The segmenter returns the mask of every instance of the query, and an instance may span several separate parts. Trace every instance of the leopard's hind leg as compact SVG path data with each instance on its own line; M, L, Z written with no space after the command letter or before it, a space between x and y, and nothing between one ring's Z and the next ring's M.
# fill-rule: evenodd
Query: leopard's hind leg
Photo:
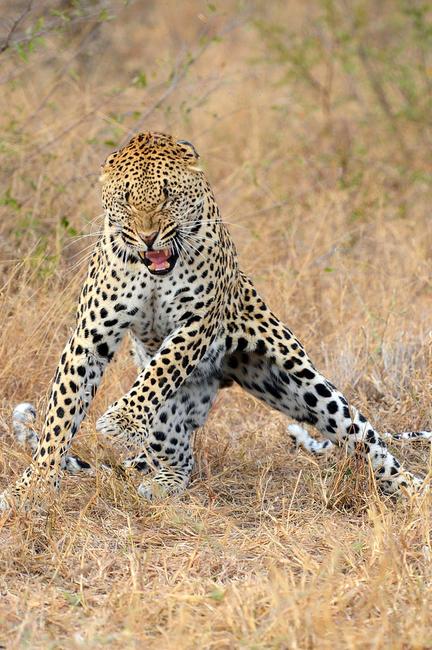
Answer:
M369 459L378 483L386 493L395 493L402 489L418 489L423 482L402 468L401 464L389 451L385 443L368 420L354 406L350 405L342 393L315 368L302 346L289 329L280 322L255 293L252 288L248 295L249 301L245 303L245 312L240 332L239 327L227 339L227 353L224 366L224 373L260 399L299 422L304 422L314 426L333 443L346 446L349 453L359 453Z
M145 444L138 452L124 461L122 466L135 468L146 474L138 489L140 495L149 500L160 496L183 493L189 482L194 463L191 436L196 429L204 424L215 398L220 382L219 377L210 377L196 379L192 378L184 383L173 396L162 405L149 431L147 431Z

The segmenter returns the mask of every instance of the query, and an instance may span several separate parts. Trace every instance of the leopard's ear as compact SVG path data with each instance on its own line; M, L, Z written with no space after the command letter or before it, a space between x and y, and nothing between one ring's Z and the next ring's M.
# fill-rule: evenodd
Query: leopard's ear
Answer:
M199 164L197 164L200 157L194 145L190 141L184 140L179 140L175 143L180 147L181 154L187 163L187 168L192 171L202 171Z
M104 166L101 166L101 172L99 176L98 181L102 184L104 184L107 180L109 176L109 174L106 170L105 172Z
M120 151L115 151L109 155L101 166L101 173L99 177L99 182L103 183L107 180L112 169L112 167L116 160L119 155Z
M189 141L185 140L178 140L176 144L179 145L181 150L184 157L192 159L196 161L200 157L196 149L193 144Z

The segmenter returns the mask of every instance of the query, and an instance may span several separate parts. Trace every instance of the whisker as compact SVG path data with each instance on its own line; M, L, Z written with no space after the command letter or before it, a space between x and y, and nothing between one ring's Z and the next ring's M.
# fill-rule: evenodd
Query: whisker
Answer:
M79 267L83 265L84 262L88 262L91 258L93 254L92 250L91 252L85 255L76 262L69 268L68 267L68 272L71 272L75 270Z
M91 237L98 237L103 236L104 232L100 231L95 233L85 234L82 235L74 238L73 240L68 242L63 248L64 252L66 250L83 239Z
M175 250L176 253L181 261L184 261L184 257L182 249L181 249L178 241L177 240L173 240L173 246Z
M199 255L201 256L204 261L205 259L205 258L199 250L190 242L184 239L183 240L184 244L193 250Z
M218 243L211 240L209 241L204 241L200 239L191 238L186 236L182 237L186 243L190 243L191 245L198 246L202 245L204 249L204 251L208 250L211 246L217 247L220 246Z
M201 237L194 234L188 233L180 233L183 234L185 238L189 238L194 240L198 242L201 241L208 241L215 244L215 245L220 246L220 244L217 240L217 239L209 237Z
M75 259L79 256L89 251L93 251L95 248L95 243L92 242L92 243L82 248L81 250L74 254L69 258L71 261Z
M174 250L174 252L179 258L182 262L183 258L182 255L183 251L180 249L179 244L177 240L173 240L172 242L172 246Z
M192 257L191 255L184 246L180 239L179 241L178 239L178 245L179 245L184 256L184 262L187 263L188 261L188 259L192 259Z
M220 219L200 219L202 220L190 221L189 220L181 227L185 227L189 226L192 227L196 224L218 224L225 225L225 224L241 228L249 231L249 228L240 224Z
M96 220L105 216L105 213L103 212L97 215L92 219L89 221L87 222L90 224L94 223Z

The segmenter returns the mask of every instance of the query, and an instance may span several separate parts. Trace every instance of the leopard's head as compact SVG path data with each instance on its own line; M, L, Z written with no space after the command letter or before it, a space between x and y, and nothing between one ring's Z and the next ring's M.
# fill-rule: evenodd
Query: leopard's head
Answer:
M191 143L164 134L148 132L133 137L127 146L109 155L101 169L102 199L109 231L112 238L120 246L138 254L152 274L161 275L168 273L172 270L185 247L184 241L198 229L204 213L206 202L212 194L205 176L198 163L199 156Z

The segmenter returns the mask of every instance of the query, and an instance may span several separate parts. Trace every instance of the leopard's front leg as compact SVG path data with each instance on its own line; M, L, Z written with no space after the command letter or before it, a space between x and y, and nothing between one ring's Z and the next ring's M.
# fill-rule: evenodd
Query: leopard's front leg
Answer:
M154 417L164 402L169 399L190 375L204 356L215 337L215 328L212 316L206 318L195 315L186 323L180 326L164 340L158 352L138 376L131 389L121 398L110 406L97 422L96 427L98 431L115 439L120 444L124 443L128 448L136 448L144 442L148 425L152 424Z
M20 501L22 496L39 482L57 487L59 485L61 464L94 396L106 365L110 361L124 334L128 325L128 313L126 308L119 313L109 301L95 309L93 292L89 291L87 281L82 290L78 312L77 327L65 347L55 374L52 386L44 426L31 465L26 469L20 479L0 496L0 509L5 509L11 505ZM98 281L90 266L91 288Z
M118 344L116 340L107 338L98 346L88 347L89 340L83 338L79 327L69 341L64 350L54 378L44 425L32 463L13 487L6 490L1 497L3 507L19 501L24 493L38 481L58 487L60 479L60 469L62 461L70 446L71 442L88 410L96 391L106 365Z
M215 328L212 317L200 318L195 315L186 324L182 325L166 338L158 352L139 375L132 387L123 397L109 407L105 414L98 419L96 429L128 449L140 449L144 445L149 430L159 409L182 385L203 358L215 338Z

